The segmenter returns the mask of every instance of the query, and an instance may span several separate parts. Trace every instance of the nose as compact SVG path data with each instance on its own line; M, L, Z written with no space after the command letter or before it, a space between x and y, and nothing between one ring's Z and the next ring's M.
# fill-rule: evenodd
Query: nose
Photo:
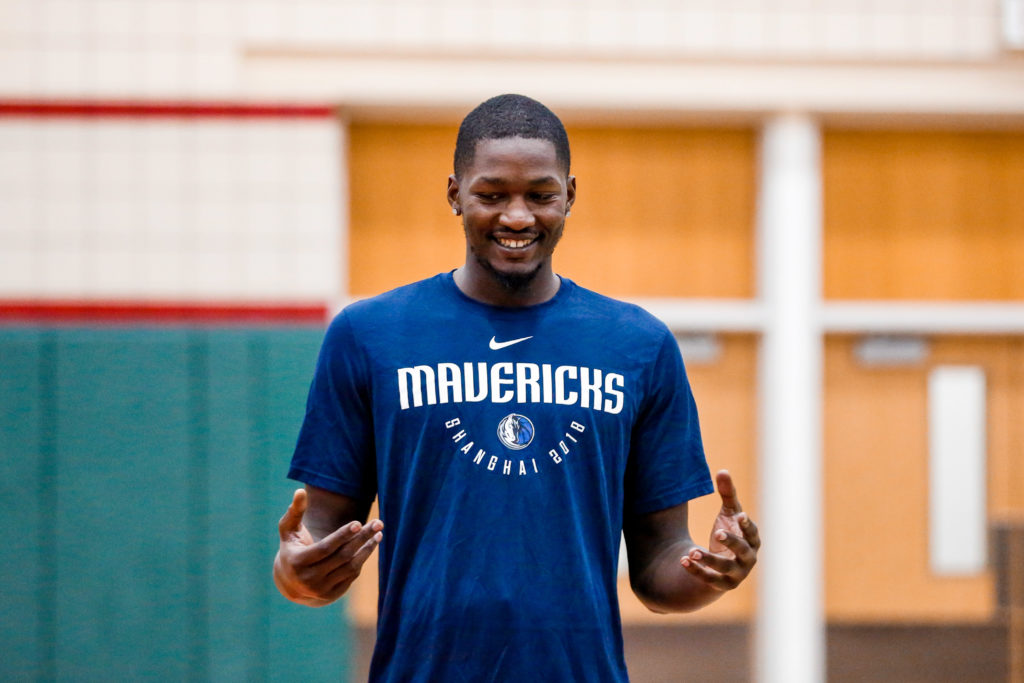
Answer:
M509 202L502 213L500 220L502 226L517 231L526 229L534 225L536 221L533 213L524 198L518 197L513 197Z

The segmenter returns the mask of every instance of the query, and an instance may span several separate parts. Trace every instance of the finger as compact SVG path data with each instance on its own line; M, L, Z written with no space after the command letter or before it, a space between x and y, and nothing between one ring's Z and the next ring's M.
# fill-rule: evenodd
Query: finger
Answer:
M742 507L739 502L731 475L727 470L721 470L716 475L716 483L722 502L722 511L727 514L732 515L741 511Z
M375 534L383 529L383 524L378 518L364 525L357 520L344 525L319 541L309 548L306 559L312 563L328 562L330 569L348 562L357 549L361 546Z
M745 538L719 530L716 534L716 539L726 547L732 553L737 564L748 571L756 562L756 551Z
M755 551L760 549L761 542L757 525L750 519L746 513L741 513L737 518L744 537L747 542Z
M279 534L282 541L288 540L288 537L300 530L303 516L308 504L307 492L303 489L297 489L293 494L293 498L288 508L279 521Z
M382 538L382 533L378 532L362 545L348 561L340 565L327 575L326 579L330 586L326 593L332 595L340 595L344 593L349 585L358 577L365 562L379 544Z
M297 577L313 596L320 598L328 598L341 582L354 579L359 573L363 563L382 538L382 534L379 530L375 532L369 530L380 525L379 520L374 520L377 524L367 524L351 537L349 542L332 550L322 546L311 546L295 553L293 563ZM340 530L346 530L354 524L352 523L343 526Z
M358 572L369 557L382 540L382 532L378 531L357 549L353 554L348 564L350 567Z
M734 572L739 568L735 559L716 554L699 549L694 549L684 558L691 562L710 569L720 574L729 574Z
M736 582L728 576L712 569L701 562L695 561L688 555L681 558L681 566L690 574L703 582L712 586L720 590L727 590L735 587Z
M363 525L358 521L352 521L341 526L306 549L303 558L306 564L316 564L332 556L364 529Z
M354 568L356 575L365 559L377 544L382 536L381 530L384 526L380 520L374 520L364 526L364 527L346 543L335 550L325 561L332 571L340 567Z

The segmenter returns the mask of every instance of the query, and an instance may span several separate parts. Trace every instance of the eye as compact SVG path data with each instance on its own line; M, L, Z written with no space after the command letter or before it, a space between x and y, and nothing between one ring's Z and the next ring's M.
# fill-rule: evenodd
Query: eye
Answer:
M489 192L491 193L483 192L479 192L474 195L481 201L487 203L493 203L499 201L502 197L501 193Z
M548 192L535 192L530 195L530 200L539 203L546 203L554 201L558 198L558 193Z

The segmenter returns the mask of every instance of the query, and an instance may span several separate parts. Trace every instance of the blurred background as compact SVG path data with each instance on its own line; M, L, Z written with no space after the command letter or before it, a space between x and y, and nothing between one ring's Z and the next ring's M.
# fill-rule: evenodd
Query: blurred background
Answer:
M711 467L730 469L766 543L753 579L698 614L668 617L648 613L620 586L627 658L635 681L1024 681L1024 64L1024 3L1020 0L631 0L497 1L474 0L0 0L0 481L9 559L1 566L0 677L6 680L330 680L365 677L375 620L375 581L365 576L341 605L315 611L286 603L269 580L277 524L294 485L284 479L319 341L328 318L346 302L457 266L463 257L462 234L444 199L457 123L480 100L519 91L552 106L568 126L580 194L555 261L557 271L585 286L644 304L677 332L698 401ZM717 510L712 496L692 504L691 525L700 540Z

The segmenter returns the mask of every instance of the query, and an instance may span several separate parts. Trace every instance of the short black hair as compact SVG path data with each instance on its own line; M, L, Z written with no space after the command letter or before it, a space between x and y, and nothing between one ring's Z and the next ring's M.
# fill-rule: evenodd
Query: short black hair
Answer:
M538 101L519 94L503 94L489 99L479 105L464 118L459 128L454 152L454 170L456 177L460 177L473 161L477 143L483 140L500 139L515 137L546 140L553 144L558 162L563 166L568 177L570 166L570 154L568 136L560 119L547 107Z

